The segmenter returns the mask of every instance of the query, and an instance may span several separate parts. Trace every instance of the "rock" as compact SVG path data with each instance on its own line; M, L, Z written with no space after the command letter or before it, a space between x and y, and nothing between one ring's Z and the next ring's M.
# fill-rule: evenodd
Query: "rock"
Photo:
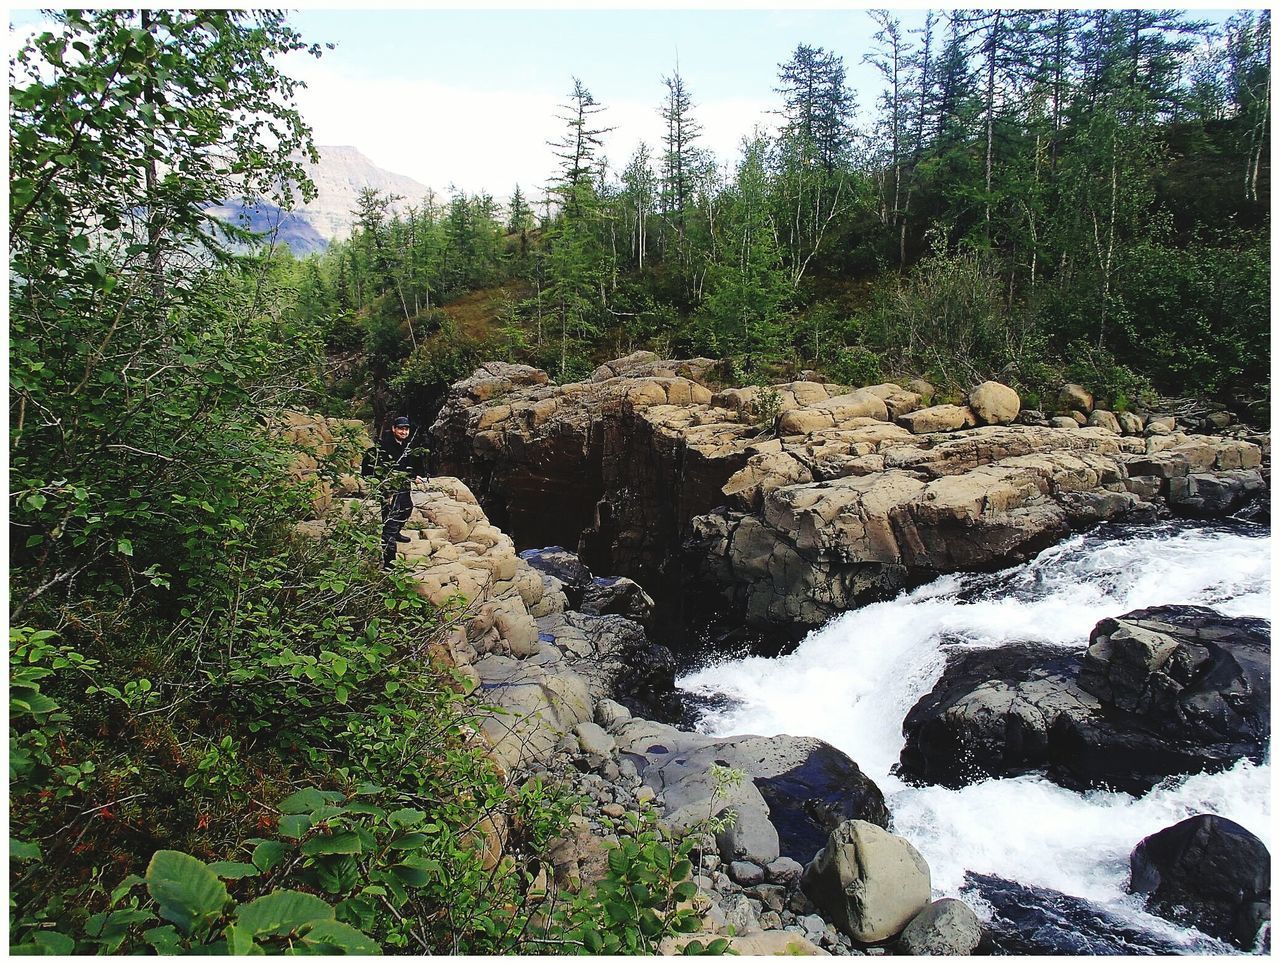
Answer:
M882 793L851 759L832 746L816 739L788 736L711 738L637 720L624 725L615 733L621 754L634 761L643 779L663 795L666 821L681 830L731 807L738 820L716 839L724 860L747 860L766 868L783 854L797 861L811 857L826 840L830 830L852 817L887 826L889 817ZM741 784L717 792L711 766L738 768L748 776Z
M586 589L592 582L592 575L575 554L560 546L549 546L539 549L524 550L519 554L520 558L541 573L554 577L562 586L571 607L575 609L580 609Z
M579 609L584 613L596 615L618 614L647 627L653 614L654 600L634 581L625 577L596 577L584 588Z
M804 936L783 930L766 930L747 935L736 935L728 938L729 947L741 956L824 956L829 954ZM683 955L685 946L696 940L704 947L719 938L726 937L715 933L693 933L693 934L665 937L658 946L658 955Z
M907 383L905 387L907 390L917 394L921 397L924 405L929 405L934 399L936 392L935 386L923 379L913 379Z
M613 700L605 698L597 701L594 714L594 721L607 730L611 731L633 717L627 708Z
M968 398L969 407L975 415L979 425L1007 424L1013 422L1017 417L1021 407L1021 401L1016 391L1005 385L992 381L987 381L970 390Z
M611 802L604 804L601 808L601 813L606 816L615 819L620 819L625 815L626 809L620 804Z
M982 926L976 914L964 901L952 898L943 898L930 904L910 921L898 940L898 948L901 954L914 955L972 955L977 948L982 938Z
M601 837L592 833L587 819L581 816L570 816L568 834L551 842L548 847L548 857L554 869L553 879L559 885L575 892L604 878L608 870L607 853L610 846L617 843L616 837L610 836Z
M746 887L757 885L764 881L764 870L759 865L745 861L732 861L729 866L729 876L737 883Z
M1024 885L992 875L969 872L965 875L964 892L973 893L990 911L984 930L984 943L990 939L992 955L1052 956L1186 955L1206 952L1203 946L1188 946L1180 936L1170 936L1167 928L1152 928L1134 920L1130 914L1121 917L1106 906L1050 889Z
M1065 385L1059 390L1058 399L1059 410L1065 412L1073 411L1086 414L1092 411L1094 406L1094 400L1093 395L1079 385L1070 383Z
M1243 757L1262 761L1269 738L1269 627L1265 620L1226 617L1201 607L1162 607L1142 610L1098 623L1084 657L1057 648L1027 645L952 653L937 685L911 709L904 723L903 773L910 777L955 787L988 777L1045 771L1051 779L1068 787L1111 787L1141 795L1167 776L1223 769Z
M928 904L930 896L930 876L927 864L909 842L878 827L861 821L848 821L833 831L826 845L806 868L801 883L803 890L835 925L856 941L870 943L883 941L897 934Z
M953 431L975 425L975 417L971 408L952 405L936 405L904 414L895 419L896 423L916 434Z
M575 726L574 733L577 738L581 753L590 757L605 759L614 755L617 749L615 740L598 724L589 721L585 721Z
M766 869L766 876L769 881L778 884L788 886L798 881L803 871L803 867L797 860L784 856L771 863Z
M1192 516L1214 518L1225 516L1246 505L1254 498L1267 492L1267 484L1259 470L1231 470L1209 474L1191 474L1169 480L1168 503L1179 513Z
M488 515L522 547L562 543L582 554L574 568L529 587L528 613L538 619L574 607L591 581L584 568L634 579L670 613L728 608L752 625L818 626L835 614L954 570L997 569L1026 559L1074 530L1108 520L1151 520L1171 494L1185 512L1214 515L1243 495L1256 499L1256 477L1228 478L1227 473L1260 468L1265 435L1250 441L1178 434L1137 438L1090 426L1079 409L1062 428L1024 424L962 428L975 417L965 406L899 411L917 396L891 383L854 390L805 380L775 385L781 409L777 437L763 437L752 414L759 387L710 390L696 380L702 365L645 356L609 363L589 381L556 386L528 371L488 366L454 386L432 432L442 471L460 473L473 485ZM1127 485L1130 476L1213 477L1157 489ZM472 599L473 583L450 577L448 588ZM530 649L527 633L517 628L510 644L494 644ZM461 517L447 523L461 533L471 522ZM1164 460L1164 473L1139 466Z
M1118 435L1122 433L1120 422L1115 414L1107 410L1095 409L1088 415L1087 425L1105 429Z
M1146 419L1145 431L1148 436L1159 435L1170 435L1177 429L1176 417L1169 415L1152 415Z
M742 893L723 896L720 902L720 906L724 913L726 925L734 929L735 934L742 935L759 931L760 927L757 914L750 898Z
M1144 430L1145 423L1143 417L1133 412L1117 412L1116 418L1124 435L1142 435Z
M1261 928L1270 921L1270 853L1261 840L1241 826L1217 815L1203 814L1192 817L1143 839L1131 854L1130 891L1144 895L1150 911L1183 924L1191 924L1210 935L1227 940L1246 950L1255 949Z
M1048 419L1048 422L1051 427L1065 429L1074 429L1078 427L1079 423L1076 419L1066 416L1056 416Z

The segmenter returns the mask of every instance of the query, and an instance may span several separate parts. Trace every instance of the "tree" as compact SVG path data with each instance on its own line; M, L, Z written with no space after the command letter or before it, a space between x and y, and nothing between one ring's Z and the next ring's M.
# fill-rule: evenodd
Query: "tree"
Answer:
M754 364L776 357L784 336L780 314L791 289L770 215L766 141L759 133L743 143L743 151L732 186L727 191L726 210L722 219L720 256L711 266L709 288L701 313L711 324L710 340L715 351L746 355Z
M229 197L267 197L287 207L296 185L305 195L311 190L301 158L315 156L308 129L292 104L297 84L274 65L281 54L309 48L277 13L224 10L136 12L52 11L53 26L24 45L11 62L10 492L16 616L38 606L54 621L74 588L86 588L95 601L80 614L82 628L132 618L146 596L216 578L225 557L209 547L233 543L265 461L257 421L263 407L294 381L277 370L288 348L271 352L261 287L213 276L214 264L233 262L223 242L236 229L215 223L207 209ZM152 178L146 170L149 157L164 160Z
M650 147L641 140L621 176L622 184L621 201L634 264L638 270L643 270L649 240L648 221L654 210L658 184L651 166Z
M613 128L594 127L594 118L604 110L581 81L574 76L568 104L561 105L562 114L557 115L566 128L561 139L550 143L561 162L560 173L553 190L574 217L579 215L584 188L590 191L596 172L596 153L601 145L600 137Z
M508 218L506 228L508 234L518 234L520 241L519 251L521 258L527 257L529 244L528 233L534 223L534 217L533 212L521 190L518 183L511 196L508 207Z
M686 210L690 203L697 156L694 142L701 132L701 126L692 116L692 99L678 66L672 75L661 78L668 93L660 111L665 127L662 164L661 201L663 213L676 227L678 239L684 240Z

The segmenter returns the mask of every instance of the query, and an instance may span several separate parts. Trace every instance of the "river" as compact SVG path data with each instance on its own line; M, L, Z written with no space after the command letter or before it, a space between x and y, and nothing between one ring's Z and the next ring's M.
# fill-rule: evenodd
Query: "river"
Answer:
M704 707L697 729L713 735L786 733L819 737L848 753L883 790L893 815L893 830L911 841L930 864L935 896L965 896L989 919L994 910L965 878L971 871L1085 899L1111 919L1151 936L1155 949L1215 954L1234 950L1192 929L1179 928L1144 913L1138 900L1126 894L1130 852L1140 839L1196 813L1213 812L1241 824L1270 845L1270 764L1241 763L1224 773L1169 779L1141 798L1122 793L1068 791L1036 776L984 781L958 790L907 785L891 772L903 745L901 725L908 711L939 680L949 647L986 648L1031 641L1081 651L1097 621L1145 606L1182 603L1209 606L1229 615L1270 617L1270 530L1247 523L1197 524L1171 522L1147 526L1105 526L1050 548L1029 563L994 574L952 574L886 602L843 613L811 633L786 656L727 659L685 674L677 684Z

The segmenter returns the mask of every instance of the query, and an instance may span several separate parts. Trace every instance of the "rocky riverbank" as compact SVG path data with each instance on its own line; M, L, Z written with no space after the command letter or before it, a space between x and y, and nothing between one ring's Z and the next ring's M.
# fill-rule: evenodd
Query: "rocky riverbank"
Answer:
M594 576L576 555L558 547L517 552L515 540L493 524L467 484L443 475L417 486L400 554L418 591L453 616L435 654L453 665L478 705L477 732L495 762L514 780L537 774L575 787L586 803L552 853L544 887L578 890L601 876L618 821L629 812L652 807L671 830L699 835L694 881L702 931L689 939L729 936L736 951L751 954L967 953L986 947L983 927L970 907L952 898L932 902L928 866L907 841L889 832L893 821L880 790L845 753L804 735L706 737L652 718L675 719L672 655L645 633L653 615L653 600L633 579ZM1130 732L1115 729L1115 713L1150 716L1135 729L1155 735L1174 718L1189 722L1191 749L1164 768L1141 770L1137 783L1261 752L1269 687L1260 627L1226 627L1210 613L1135 613L1099 626L1086 654L1051 680L1053 667L1030 651L1001 665L1015 689L1032 679L1054 702L1084 709L1069 723L1114 735L1113 745L1137 753L1082 755L1078 783L1112 781L1115 771L1089 770L1099 760L1121 759L1122 768L1146 758ZM1060 764L1052 737L1067 728L1019 691L1012 704L1032 706L1028 715L991 715L972 694L995 685L983 668L959 668L940 684L920 719L956 721L955 707L979 708L936 740L916 739L921 758L942 762L921 777L944 781ZM1227 908L1217 894L1207 897L1208 919L1233 937L1269 915L1269 896L1255 888L1247 902ZM347 478L326 492L325 509L376 517L376 502L346 492ZM1250 460L1248 444L1218 439L1213 458ZM487 850L498 860L507 830L498 822L485 829ZM1124 451L1086 441L1076 453L1115 457ZM320 537L329 523L320 515L299 530ZM1044 723L1044 740L1029 739L1028 716ZM908 719L908 733L925 734L931 725ZM715 835L698 830L704 821L722 823ZM1153 908L1168 909L1166 897L1154 895ZM308 434L304 425L291 426L300 442ZM896 435L884 422L873 431ZM1187 459L1184 441L1173 455Z

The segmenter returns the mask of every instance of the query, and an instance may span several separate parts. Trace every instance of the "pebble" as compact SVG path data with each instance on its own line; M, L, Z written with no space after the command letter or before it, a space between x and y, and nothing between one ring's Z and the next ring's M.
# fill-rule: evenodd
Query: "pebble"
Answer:
M637 790L635 794L636 800L642 804L656 800L657 795L653 788L646 785L641 785Z
M622 818L627 811L622 805L615 803L607 803L601 808L601 812L607 816L615 819Z

